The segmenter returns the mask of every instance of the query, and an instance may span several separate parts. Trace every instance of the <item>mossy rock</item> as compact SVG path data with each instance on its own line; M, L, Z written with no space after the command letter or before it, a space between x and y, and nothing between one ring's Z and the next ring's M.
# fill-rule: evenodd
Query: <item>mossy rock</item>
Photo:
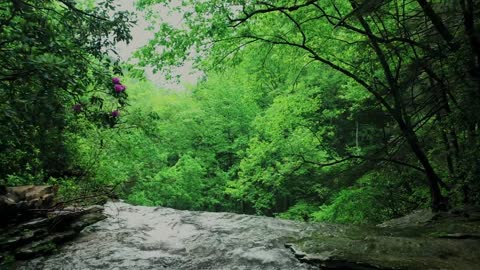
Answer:
M7 269L12 268L16 261L15 256L12 254L8 252L4 252L6 253L0 253L0 269Z
M288 246L301 261L318 265L324 269L415 269L421 270L436 269L452 269L472 270L477 269L480 264L480 238L479 231L480 221L443 218L430 222L408 224L404 223L399 227L390 226L386 227L322 224L312 224L308 231L303 234L301 238L293 241Z
M22 247L16 251L15 255L17 259L21 259L21 260L33 258L38 256L50 254L56 251L59 245L73 239L78 233L72 230L73 231L60 232L49 236L41 240L34 242Z

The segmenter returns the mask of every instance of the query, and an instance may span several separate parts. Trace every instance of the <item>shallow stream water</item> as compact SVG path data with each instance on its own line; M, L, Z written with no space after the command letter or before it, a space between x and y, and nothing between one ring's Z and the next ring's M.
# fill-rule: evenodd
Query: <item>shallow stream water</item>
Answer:
M105 205L105 212L108 218L85 229L80 236L72 242L63 246L56 254L23 263L18 269L31 270L46 269L50 270L61 269L69 270L78 269L133 269L195 269L230 270L239 269L251 270L260 269L264 270L273 269L319 269L310 265L299 262L285 245L292 237L297 238L311 229L307 224L273 218L224 213L183 211L160 207L133 206L122 202L110 202Z

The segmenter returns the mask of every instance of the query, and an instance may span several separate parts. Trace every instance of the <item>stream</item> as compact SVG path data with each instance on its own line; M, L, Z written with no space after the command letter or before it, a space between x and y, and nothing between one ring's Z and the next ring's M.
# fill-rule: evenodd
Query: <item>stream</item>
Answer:
M121 202L109 202L105 206L106 219L86 228L76 240L63 246L56 254L21 263L17 269L66 269L118 269L219 269L237 270L244 269L252 270L259 269L317 269L319 268L298 261L293 254L285 245L291 237L297 237L311 230L308 224L272 218L226 213L218 213L174 210L169 208L157 207L134 206Z

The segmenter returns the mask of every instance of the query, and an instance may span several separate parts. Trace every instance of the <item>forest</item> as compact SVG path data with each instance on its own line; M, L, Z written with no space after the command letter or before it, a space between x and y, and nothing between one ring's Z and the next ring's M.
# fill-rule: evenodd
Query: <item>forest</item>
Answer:
M115 50L117 43L132 41L131 28L137 19L133 11L117 11L115 0L43 0L7 0L0 3L0 186L56 185L63 200L87 205L111 199L120 199L135 205L172 207L178 209L241 213L304 221L375 224L425 208L441 211L480 204L480 3L473 0L344 0L336 1L302 0L204 0L200 1L138 0L135 5L148 19L154 37L128 61L119 61ZM173 69L191 61L201 74L197 84L188 86L182 91L161 88L146 77L144 70L149 67L174 81L179 79ZM158 11L166 8L183 16L181 25L173 25L163 20Z

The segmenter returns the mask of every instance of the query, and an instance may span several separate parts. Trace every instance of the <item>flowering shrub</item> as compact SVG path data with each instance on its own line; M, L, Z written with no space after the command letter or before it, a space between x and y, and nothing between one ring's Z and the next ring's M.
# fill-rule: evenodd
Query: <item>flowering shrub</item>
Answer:
M120 84L116 84L114 87L114 89L117 94L122 92L125 91L126 87Z
M114 103L118 102L117 105L123 106L126 105L126 101L127 95L121 93L124 93L126 89L126 86L121 84L121 81L119 77L113 77L111 80L113 85L113 89L115 94L113 95L116 100ZM79 113L84 111L84 107L87 103L90 105L97 105L101 109L105 101L103 97L94 95L90 97L89 101L86 101L74 104L72 107L73 113ZM106 112L100 113L101 117L96 119L102 119L102 123L108 125L112 127L116 124L120 115L120 111L117 106L117 109L112 110L110 113ZM85 110L85 112L93 115L97 114L93 108L94 106L89 106L91 110Z
M120 93L124 92L126 89L126 87L120 83L120 78L116 77L114 77L113 79L112 77L112 82L114 85L114 89L115 93L119 94Z
M113 78L112 79L112 83L115 84L120 84L120 78L116 77L115 77Z
M82 111L82 105L77 103L78 104L73 105L72 108L74 112L78 113Z

